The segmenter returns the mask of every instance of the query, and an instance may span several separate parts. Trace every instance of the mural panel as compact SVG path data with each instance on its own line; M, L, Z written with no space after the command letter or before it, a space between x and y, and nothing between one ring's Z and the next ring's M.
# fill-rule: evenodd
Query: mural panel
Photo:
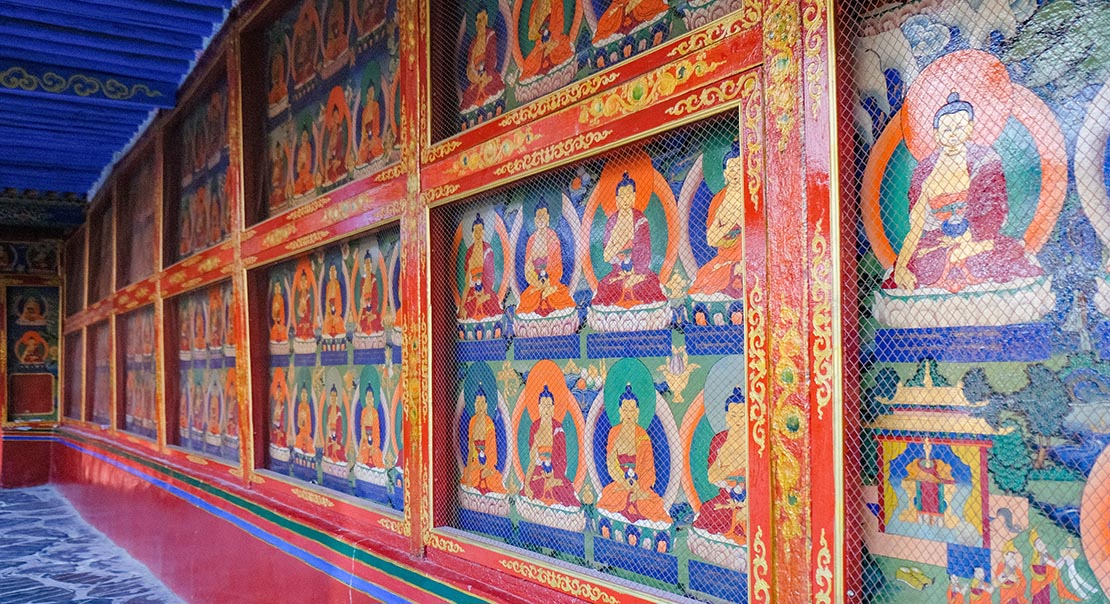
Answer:
M270 215L380 170L399 159L398 133L400 114L397 8L395 0L372 2L361 0L301 0L266 31L269 83L267 129L268 207Z
M865 543L861 588L871 602L1106 602L1110 579L1106 469L1110 431L1106 419L1110 381L1110 310L1106 245L1110 240L1106 105L1110 57L1085 42L1110 32L1106 2L1047 1L1002 3L902 2L859 16L850 23L855 155L840 162L856 168L848 191L858 200L861 238L856 249L861 331L847 336L860 345L860 364L848 368L861 382L858 447L862 501L853 502L850 527Z
M67 317L79 312L84 306L86 290L85 243L84 231L80 230L64 243L65 263L64 281L65 285L65 308Z
M229 326L233 316L231 283L222 283L181 296L175 303L179 328L178 353L178 381L179 385L177 445L201 453L238 463L240 438L239 431L236 350Z
M733 112L602 157L521 182L444 211L454 233L447 283L456 306L456 341L451 358L457 368L452 431L458 472L455 526L528 549L699 600L748 600L748 417L744 364L744 261L745 201L759 174L747 173L737 114Z
M401 510L403 506L403 414L400 385L401 333L396 321L400 308L399 285L399 229L395 227L308 253L269 269L268 293L270 370L268 467L272 470Z
M154 250L154 212L157 199L154 162L151 157L140 163L125 181L122 190L121 207L126 208L121 214L122 226L121 231L118 235L117 249L119 258L117 289L153 275L155 255L148 250Z
M86 420L102 426L111 426L111 353L109 324L105 321L87 327L87 336L89 346L85 377L87 398Z
M26 287L8 286L6 290L6 306L8 314L6 328L8 344L7 371L10 386L8 393L10 419L51 418L56 416L58 396L60 314L59 287Z
M84 402L82 395L82 389L84 381L84 342L82 333L79 331L65 335L64 371L65 378L63 382L64 394L64 413L66 418L76 420L82 420L82 406Z
M88 302L90 306L111 294L112 280L112 272L110 268L114 265L113 242L113 206L104 204L99 210L90 213L89 226L88 267L97 267L96 271L91 269L88 278Z
M226 239L230 232L233 208L229 199L228 166L229 156L227 126L228 99L227 83L222 81L210 93L200 98L178 129L180 156L180 197L177 201L178 222L177 227L177 241L176 258L180 260Z
M124 430L150 438L155 438L157 433L155 409L156 401L154 308L149 306L130 313L120 318L118 326L121 331L122 358L125 364L124 371L124 382L121 392L125 407Z

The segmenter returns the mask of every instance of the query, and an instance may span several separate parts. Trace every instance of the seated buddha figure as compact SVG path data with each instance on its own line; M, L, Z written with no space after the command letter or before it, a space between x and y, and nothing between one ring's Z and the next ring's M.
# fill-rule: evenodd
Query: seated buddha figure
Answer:
M271 403L271 423L270 442L271 446L282 449L288 447L287 436L287 416L288 392L285 380L285 373L284 368L277 368L274 372L270 395Z
M481 106L501 96L505 87L498 65L499 59L497 32L489 26L489 14L484 10L480 10L475 17L475 34L467 53L466 75L467 83L461 98L461 106L464 112L470 109Z
M637 183L626 172L615 190L616 212L608 218L605 228L603 257L612 267L611 271L599 281L593 304L603 306L618 306L626 309L641 305L667 301L657 276L650 266L652 255L650 225L644 214L633 207L636 197Z
M708 477L709 481L719 487L719 494L703 503L693 523L693 527L728 539L739 545L746 545L747 522L746 517L747 504L746 469L747 465L748 423L745 399L740 386L736 386L725 402L725 417L727 428L714 436L710 443Z
M326 404L324 458L336 463L346 463L346 432L343 427L341 419L339 395L337 387L333 385L329 392ZM346 393L343 398L346 399Z
M596 507L601 511L618 515L628 522L633 523L640 521L671 523L672 519L666 509L662 497L652 490L656 479L653 444L646 431L638 425L640 411L638 398L632 390L631 384L627 384L619 399L619 423L609 431L606 448L606 465L612 482L604 486Z
M528 17L527 37L534 46L524 59L519 79L524 80L543 74L565 62L574 55L570 38L564 31L566 27L566 16L564 12L564 3L560 0L536 0L531 6Z
M1022 243L1002 233L1008 212L1007 188L1001 157L992 148L970 144L975 118L975 108L953 92L935 114L933 120L933 134L939 148L919 163L912 173L909 194L910 214L909 231L903 241L892 275L882 284L885 289L899 288L906 290L936 288L955 293L981 283L1002 284L1022 278L1040 276L1044 272L1026 253Z
M315 310L312 280L305 268L296 278L296 308L295 337L304 340L312 340L315 336Z
M743 223L745 198L743 176L743 159L738 143L734 143L731 150L726 154L722 162L725 187L715 195L710 204L706 224L706 242L717 250L717 254L698 270L689 291L692 296L723 295L736 300L743 300L744 259L741 238Z
M369 85L366 92L365 103L362 111L360 128L361 136L357 157L359 164L367 164L380 157L384 154L384 146L382 138L381 107L377 97L377 88L373 85Z
M538 398L539 417L530 428L529 439L529 454L528 458L530 467L524 488L524 495L547 505L558 505L577 508L580 504L572 482L566 477L567 465L566 435L562 425L554 419L555 397L546 384Z
M270 208L278 208L284 205L288 198L292 196L292 187L288 177L288 158L285 146L281 140L275 140L274 147L270 159L272 170L270 188Z
M268 101L271 106L277 105L286 100L288 94L286 62L284 52L278 51L272 55L270 65L271 69L270 88L268 96Z
M315 454L315 447L314 438L312 432L312 411L308 396L308 386L306 385L301 388L297 405L297 419L296 432L294 442L294 448L303 454L311 456Z
M336 267L333 263L329 268L328 278L325 287L325 304L322 330L325 337L336 338L342 336L346 333L343 289L340 284Z
M593 38L593 44L598 46L606 43L615 37L627 35L645 24L654 21L669 9L665 0L613 0L607 8L598 19L595 34Z
M474 415L469 421L467 435L468 442L466 462L460 482L463 486L472 488L483 494L496 493L502 494L506 492L503 483L502 473L497 469L498 455L496 429L494 422L487 412L487 397L480 383L474 397Z
M324 54L327 61L335 60L347 50L349 46L347 24L347 8L345 0L332 0L329 6L326 18L326 27L325 32L326 40Z
M270 342L287 342L289 329L286 317L287 310L285 298L279 283L275 283L273 288L271 308L271 317Z
M372 267L372 253L368 250L364 255L361 269L362 277L359 287L358 300L358 324L357 329L358 333L365 335L380 333L383 329L382 319L379 307L380 286Z
M549 210L542 200L537 206L534 219L535 229L528 239L525 252L524 273L528 285L520 295L520 301L517 308L517 315L533 313L545 317L555 311L574 307L575 303L566 286L561 281L563 274L562 247L557 233L549 227L550 221Z
M479 213L475 218L472 227L473 241L465 255L466 280L460 312L460 318L479 320L498 317L504 314L494 286L496 276L493 249L484 239L484 221Z
M349 110L344 103L342 93L333 95L329 102L330 107L325 120L324 138L325 142L323 149L326 154L326 166L325 175L327 182L335 182L346 176L348 172L348 152L350 128Z
M316 73L321 31L320 21L315 2L305 2L294 25L293 32L293 76L295 84L299 86L312 78Z
M379 416L372 387L368 384L365 389L364 402L360 417L361 432L358 446L357 463L371 468L383 468L381 433L379 422Z
M303 195L309 193L315 188L317 178L314 167L312 142L310 138L309 128L305 128L301 132L296 150L296 173L292 191L296 195Z

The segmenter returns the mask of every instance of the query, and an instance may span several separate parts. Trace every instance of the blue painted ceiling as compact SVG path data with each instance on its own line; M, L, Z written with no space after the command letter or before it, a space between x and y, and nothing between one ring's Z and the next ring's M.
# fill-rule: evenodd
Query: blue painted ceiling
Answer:
M155 110L174 106L178 88L214 32L221 26L234 0L0 0L0 225L12 223L4 218L4 204L11 199L81 199L99 180L107 165L130 143Z

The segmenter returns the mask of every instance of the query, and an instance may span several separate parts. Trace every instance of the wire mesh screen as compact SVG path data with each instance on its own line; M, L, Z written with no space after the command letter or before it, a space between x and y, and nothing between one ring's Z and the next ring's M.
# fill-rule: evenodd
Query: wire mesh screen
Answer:
M107 297L111 292L114 262L113 245L113 207L109 204L104 204L97 210L90 213L88 224L90 238L88 248L88 267L90 268L88 278L88 304L93 304Z
M440 0L432 4L436 30L445 34L432 37L433 102L436 108L435 139L439 140L497 118L502 114L537 99L742 8L743 0L699 0L669 3L662 0L467 0L451 2Z
M403 411L400 386L401 332L395 320L399 311L399 228L395 227L317 250L269 269L267 304L270 318L269 343L270 356L268 469L399 510L403 509Z
M300 0L266 31L267 61L270 76L265 130L267 134L266 153L267 196L269 215L310 200L320 194L378 171L399 159L398 131L400 119L398 28L396 0Z
M153 273L155 255L149 252L154 247L155 169L153 159L149 157L139 163L128 176L120 187L121 225L117 240L118 263L117 272L117 290L147 277Z
M81 330L65 335L64 344L65 348L62 385L63 391L64 416L70 419L82 420L82 387L84 380L84 342Z
M848 536L863 541L861 573L850 578L852 593L867 602L1106 602L1105 588L1110 585L1109 501L1110 385L1110 285L1103 247L1110 242L1107 135L1110 130L1110 56L1103 41L1110 33L1107 2L1053 0L997 3L900 2L869 12L845 12L847 76L843 108L852 128L852 147L840 164L851 171L845 199L851 200L859 238L847 258L855 270L855 283L845 284L857 297L858 327L844 336L859 353L847 362L846 383L859 383L859 407L847 419L853 438L846 452L861 497L848 503Z
M231 283L227 282L182 295L174 301L179 329L177 379L179 388L177 445L202 453L235 462L239 461L239 434L236 353L230 330L232 311Z
M102 426L109 426L111 422L111 390L110 333L107 321L103 321L92 325L87 328L87 335L89 348L86 369L86 395L88 400L86 406L86 419Z
M450 408L457 491L450 520L456 527L673 594L707 600L747 600L747 406L744 393L743 328L743 275L744 161L735 111L605 155L519 182L442 212L452 236L442 287L448 287L456 310L454 344L446 363L453 372L454 395L437 399Z
M230 234L232 209L228 203L229 196L228 169L229 152L227 131L228 93L226 82L222 82L208 94L200 97L175 132L181 153L170 163L180 172L170 177L179 178L179 184L169 189L177 193L175 211L167 213L178 217L178 221L167 224L167 230L177 243L176 249L170 248L171 256L180 260L224 240Z
M84 230L82 229L68 239L64 244L65 316L73 315L84 307L85 291L85 283Z
M120 333L119 339L121 349L118 357L124 364L124 380L119 392L119 398L124 409L124 418L122 429L149 438L156 438L154 336L154 310L151 305L131 312L118 319L117 328Z

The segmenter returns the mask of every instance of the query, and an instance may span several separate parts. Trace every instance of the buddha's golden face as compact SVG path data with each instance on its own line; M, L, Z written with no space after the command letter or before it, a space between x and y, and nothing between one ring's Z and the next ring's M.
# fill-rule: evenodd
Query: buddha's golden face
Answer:
M738 184L742 182L743 174L743 165L741 157L735 157L727 160L724 164L723 175L727 184Z
M627 399L621 402L619 412L621 423L626 424L632 424L636 423L639 417L639 410L637 401L631 399Z
M933 133L937 141L943 148L955 148L963 145L970 139L974 124L967 112L962 111L955 113L943 115L938 120L938 126Z
M539 208L535 214L535 227L537 231L542 230L548 227L550 223L549 211L545 208Z
M628 210L632 208L636 198L634 185L625 185L618 188L616 195L616 205L619 210Z
M539 413L542 420L547 421L553 418L555 405L553 398L545 397L539 398Z
M744 403L732 403L729 407L725 415L726 424L730 430L743 430L746 428L747 418L746 408Z
M475 398L475 408L476 414L481 415L487 415L487 400L485 395L480 395Z
M472 235L473 233L473 240L475 243L480 242L484 240L484 226L481 224L477 224L473 226Z

